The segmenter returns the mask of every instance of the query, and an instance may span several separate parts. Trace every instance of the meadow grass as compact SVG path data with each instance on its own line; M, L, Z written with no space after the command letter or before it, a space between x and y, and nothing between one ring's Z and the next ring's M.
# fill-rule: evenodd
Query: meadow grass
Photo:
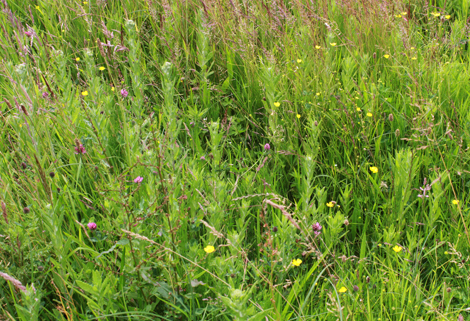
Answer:
M245 1L241 0L136 0L132 1L2 0L0 18L1 73L0 206L0 320L15 320L460 320L470 319L469 189L470 95L468 1L308 0Z

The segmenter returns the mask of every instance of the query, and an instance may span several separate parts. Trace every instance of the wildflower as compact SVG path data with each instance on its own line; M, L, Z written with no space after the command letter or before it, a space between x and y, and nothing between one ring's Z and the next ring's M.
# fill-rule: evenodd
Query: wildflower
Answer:
M354 292L355 292L359 291L359 287L356 285L355 284L353 288Z
M446 255L448 255L448 252L446 251L443 253Z
M413 57L410 59L414 60L417 60L417 57Z
M333 202L330 202L326 204L327 206L331 208L335 206L334 205Z
M134 179L134 183L141 183L143 181L143 177L139 176L138 177Z
M407 12L401 12L401 15L407 15Z
M297 59L297 63L301 64L300 63L303 61L301 59Z
M413 50L416 48L414 47L409 48L412 50Z
M78 57L74 59L78 62L80 61L80 58Z
M275 234L276 233L278 232L278 229L275 225L272 230Z
M317 49L321 49L321 46L320 45L316 45L315 48L315 49L319 50Z
M121 88L121 94L123 98L125 98L129 95L128 94L127 90L123 88L122 90Z
M338 291L339 293L343 293L347 292L347 288L343 286L344 287L341 287Z
M299 114L297 114L297 118L300 119L301 117L301 115Z
M274 106L277 107L281 106L280 105L280 103L278 102L274 102Z
M83 2L83 5L87 5L88 2Z
M31 31L26 31L24 32L27 37L32 37L33 36L33 32Z
M459 200L454 199L453 201L452 199L452 204L457 205L459 204Z
M451 18L451 15L445 15L445 19L448 20Z
M53 178L55 177L55 173L54 172L50 172L49 175L52 179Z
M269 151L271 148L269 143L267 143L264 145L264 149L267 151Z
M50 95L46 92L43 92L42 97L43 99L44 97L44 99L48 97Z
M365 114L369 117L372 117L373 115L373 114L369 112L370 113Z
M204 248L204 250L205 252L209 254L215 251L215 248L212 246L210 245Z
M359 113L361 110L358 106L356 109Z
M200 160L204 160L203 161L206 159L204 158L206 157L202 156L201 155Z
M92 231L95 231L97 228L97 224L93 222L91 222L87 224L88 228Z
M397 253L401 252L403 248L397 245L394 247L393 246L393 250Z
M84 91L80 94L82 94L82 96L88 96L88 91Z
M370 167L370 171L375 174L378 173L378 168L374 166L372 167Z
M316 223L313 225L312 224L312 228L314 232L314 234L318 236L321 232L322 227L318 222Z
M430 196L425 193L431 189L431 186L428 184L426 184L427 180L425 177L423 184L423 187L420 187L420 190L424 193L422 194L418 194L418 197L421 198L427 198Z
M101 71L105 70L105 67L101 66L102 67L99 67L100 72Z
M399 15L395 15L396 18L401 18L402 16L398 14Z
M295 266L299 266L302 262L302 260L298 259L294 259L292 262L293 265Z
M115 87L111 87L111 91L114 91L115 89Z
M330 45L334 47L335 45L336 47L337 43L330 43Z
M41 8L38 6L36 6L36 9L39 10Z
M78 143L76 147L75 145L75 154L86 154L86 150L82 144L80 143Z
M318 93L315 94L318 96L322 95L318 92Z
M385 59L389 59L390 55L386 54L383 56Z
M30 213L30 209L28 207L24 207L23 209L23 213L27 214Z
M440 15L440 13L438 12L434 12L430 14L433 15L435 17L439 17Z

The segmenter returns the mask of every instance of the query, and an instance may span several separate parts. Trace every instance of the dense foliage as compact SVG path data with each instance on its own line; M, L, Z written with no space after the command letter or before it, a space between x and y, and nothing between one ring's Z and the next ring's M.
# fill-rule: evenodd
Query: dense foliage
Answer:
M93 0L85 2L66 0L1 0L0 128L0 320L464 320L470 317L469 203L470 94L468 1L312 0L247 1L243 0Z

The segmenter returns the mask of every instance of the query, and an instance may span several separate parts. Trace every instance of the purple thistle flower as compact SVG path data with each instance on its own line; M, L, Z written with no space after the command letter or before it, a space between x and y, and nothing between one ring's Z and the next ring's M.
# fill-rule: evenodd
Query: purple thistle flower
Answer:
M270 143L266 143L264 146L265 151L269 151L271 148L269 144Z
M143 177L139 176L133 180L135 181L133 182L137 183L141 183L143 181Z
M50 95L46 92L43 92L42 96L44 99L48 97Z
M92 231L95 231L97 228L97 224L93 222L91 222L87 224L88 228Z
M75 154L86 154L86 150L82 144L81 143L77 146L75 146Z
M27 31L25 32L24 32L26 36L30 37L34 34L33 33L32 31Z
M205 160L205 157L203 156L201 156L200 160Z
M127 90L123 88L122 90L121 88L121 94L123 98L126 98L128 95L128 91Z
M318 236L321 232L322 227L318 222L316 223L313 225L312 224L312 228L313 230L315 235Z

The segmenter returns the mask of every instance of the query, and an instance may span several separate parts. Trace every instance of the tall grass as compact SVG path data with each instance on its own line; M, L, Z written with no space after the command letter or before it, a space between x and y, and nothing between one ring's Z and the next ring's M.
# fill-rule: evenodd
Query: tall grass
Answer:
M336 0L250 1L138 0L134 1L2 0L0 43L2 52L0 86L1 97L0 182L0 320L464 320L469 317L469 140L470 120L468 44L468 1L358 1Z

